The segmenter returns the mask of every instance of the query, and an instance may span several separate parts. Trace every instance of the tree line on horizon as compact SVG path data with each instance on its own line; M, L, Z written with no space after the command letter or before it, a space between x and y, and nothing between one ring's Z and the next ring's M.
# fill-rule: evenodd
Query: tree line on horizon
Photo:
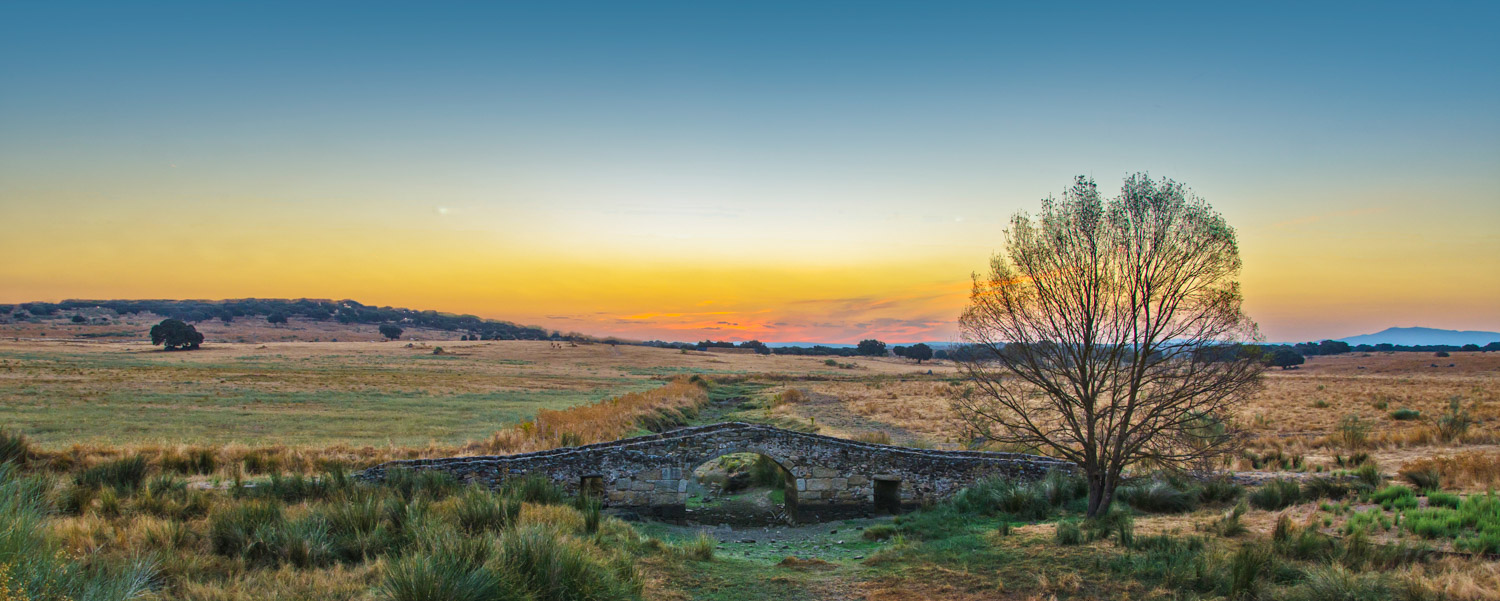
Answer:
M485 319L472 315L458 315L428 310L420 311L403 308L368 306L353 300L277 299L261 299L250 298L219 301L177 300L66 300L58 303L34 302L0 306L0 314L22 319L28 316L51 316L63 312L91 309L107 309L121 315L154 314L188 323L198 323L216 319L228 323L244 318L263 318L272 325L287 324L292 317L314 321L337 321L341 323L373 325L392 324L457 332L476 340L547 340L584 336L502 321Z

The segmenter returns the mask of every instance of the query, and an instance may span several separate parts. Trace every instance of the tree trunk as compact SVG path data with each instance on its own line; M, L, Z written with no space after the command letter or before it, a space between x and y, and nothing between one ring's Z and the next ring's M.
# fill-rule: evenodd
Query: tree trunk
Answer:
M1088 484L1088 501L1086 517L1093 518L1107 513L1112 503L1118 478L1112 477L1107 472L1090 474L1086 476Z

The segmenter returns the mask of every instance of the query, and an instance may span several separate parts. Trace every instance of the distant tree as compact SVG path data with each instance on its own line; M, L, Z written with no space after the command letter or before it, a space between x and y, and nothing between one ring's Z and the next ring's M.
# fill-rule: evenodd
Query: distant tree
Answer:
M906 357L908 352L908 347L899 345L891 348L891 353L898 357Z
M223 323L228 324L233 322L234 317L232 313L226 311L220 313L218 317Z
M882 356L886 355L886 344L876 339L867 339L859 342L856 349L859 355L870 356Z
M1301 354L1290 348L1282 346L1275 349L1271 356L1271 365L1282 368L1284 370L1305 363L1305 359Z
M1486 344L1481 350L1485 352L1500 351L1500 340L1495 342L1491 342Z
M1446 351L1438 351L1434 353L1435 357L1445 358L1451 355Z
M71 321L74 323L83 323L87 322L87 318L80 314L76 314L72 316Z
M771 349L765 344L757 340L748 340L737 345L741 348L746 348L753 349L757 354L766 355L771 354Z
M1477 352L1481 350L1478 344L1466 344L1461 347L1461 350L1465 352Z
M268 323L278 325L288 323L288 318L286 314L278 311L279 312L274 312L268 315L266 319Z
M394 340L400 338L404 330L400 327L393 324L381 324L378 329L381 335L388 339Z
M198 349L205 338L197 331L195 327L177 319L168 318L151 328L150 337L153 345L159 344L164 345L165 350L190 349Z
M946 360L950 358L949 352L945 349L940 349L935 352L934 358L941 360Z
M1348 353L1351 349L1349 344L1346 342L1331 340L1323 340L1318 345L1318 355L1332 355Z
M923 343L919 343L912 346L906 350L906 357L916 360L918 364L925 360L933 358L934 353L930 346Z

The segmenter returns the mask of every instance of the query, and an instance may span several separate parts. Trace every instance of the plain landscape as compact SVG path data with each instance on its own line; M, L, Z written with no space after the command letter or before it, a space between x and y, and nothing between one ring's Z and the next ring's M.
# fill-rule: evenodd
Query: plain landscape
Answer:
M209 340L198 351L164 352L144 341L86 334L133 327L129 321L81 326L61 315L50 323L7 324L0 346L0 421L24 439L23 465L56 479L63 510L44 528L61 553L116 570L149 557L155 570L147 597L170 599L245 599L275 596L363 599L390 587L394 569L417 569L407 543L442 550L443 528L551 529L599 565L603 599L618 595L668 599L988 598L1210 598L1223 592L1212 574L1265 549L1267 582L1246 589L1311 595L1318 578L1341 578L1360 591L1408 591L1412 598L1490 599L1500 585L1493 514L1500 471L1500 353L1353 352L1309 358L1296 369L1267 371L1264 387L1236 415L1246 433L1242 451L1215 467L1244 476L1206 486L1139 469L1112 524L1075 535L1077 493L1061 480L1045 492L977 490L909 515L806 524L777 521L774 481L726 492L717 483L689 501L705 523L626 522L538 487L482 493L439 481L418 481L372 491L334 477L392 459L518 452L609 440L682 425L742 421L917 448L964 449L948 405L966 380L952 361L713 352L586 341L455 340L449 331L408 331L404 340L359 340L365 326L306 323L267 328L245 317L211 332L237 342ZM240 513L285 506L284 528L316 527L323 542L237 543L225 531ZM432 504L431 540L398 543L398 524L378 515L388 495ZM1446 531L1412 527L1425 511L1451 511L1458 522ZM752 457L699 470L704 482L754 468ZM142 462L122 483L84 484L131 461ZM341 525L350 504L371 507L368 526ZM342 338L339 342L278 341L292 334ZM1256 491L1284 484L1288 498L1264 499ZM55 333L46 340L23 337L38 326ZM1362 488L1337 474L1371 480ZM1452 432L1455 412L1467 421Z

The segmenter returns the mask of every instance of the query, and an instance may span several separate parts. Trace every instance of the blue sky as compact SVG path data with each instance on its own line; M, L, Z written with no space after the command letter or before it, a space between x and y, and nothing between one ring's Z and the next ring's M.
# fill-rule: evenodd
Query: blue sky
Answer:
M15 259L0 274L0 302L88 296L323 296L460 311L639 337L749 336L843 340L874 334L940 339L951 332L967 277L1000 247L1003 221L1086 173L1110 189L1128 172L1146 171L1186 182L1223 212L1241 233L1248 309L1273 339L1342 336L1397 325L1500 329L1500 239L1500 4L1162 3L1147 8L1075 3L685 3L411 4L377 3L8 3L0 9L0 213L18 227L0 251ZM149 230L165 218L214 236L191 236L170 254L151 248ZM720 332L700 307L712 305L753 329ZM788 307L840 307L871 298L847 315L820 315ZM78 242L55 253L27 252L59 238ZM202 274L185 283L164 262Z

